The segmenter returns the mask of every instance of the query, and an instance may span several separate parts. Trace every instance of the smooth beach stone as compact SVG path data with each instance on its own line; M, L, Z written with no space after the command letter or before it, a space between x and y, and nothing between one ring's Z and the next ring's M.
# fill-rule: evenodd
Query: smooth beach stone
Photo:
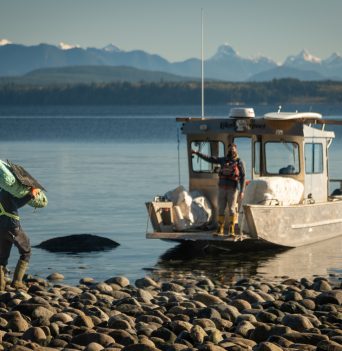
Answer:
M257 320L257 321L267 323L275 323L278 317L278 316L272 313L265 311L261 311L255 316Z
M155 337L159 338L168 343L174 343L177 337L177 335L169 329L164 327L160 327L152 332L151 337Z
M237 298L240 299L248 301L251 304L265 302L265 299L255 292L250 290L246 290L239 294Z
M307 309L312 311L316 309L316 303L311 299L306 298L304 299L299 303L302 305Z
M214 307L218 310L219 314L220 312L221 317L227 320L234 322L239 315L241 314L237 308L231 305L221 304L218 305Z
M206 336L208 336L208 335L204 329L199 325L194 325L189 332L192 339L195 344L202 344Z
M207 293L197 293L192 297L195 301L199 301L203 303L207 306L209 306L224 303L219 297L213 296Z
M224 340L223 336L221 332L217 330L211 330L207 331L208 335L205 339L204 343L198 347L202 350L205 349L206 349L209 351L214 349L218 350L218 348L223 349L222 347L218 345L220 342Z
M101 345L95 342L91 342L93 343L88 344L84 350L87 351L100 351L104 349L105 348Z
M50 319L53 315L57 313L58 312L54 309L52 310L47 308L43 306L38 306L32 311L31 316L32 319L36 319L40 318L50 320Z
M80 284L85 285L90 285L94 283L95 283L95 279L91 277L84 277L80 279L79 282Z
M234 332L244 337L248 337L251 331L255 329L255 327L250 321L246 320L241 320L236 326L234 329Z
M85 327L89 329L91 329L95 326L94 325L92 318L84 314L85 315L80 315L76 316L72 323L75 326L81 327Z
M151 278L149 277L142 277L144 278L140 278L135 281L135 286L138 288L142 288L142 289L150 287L157 288L161 285L159 284Z
M55 322L60 321L64 323L67 323L73 321L73 317L67 313L62 312L54 314L50 319L50 322Z
M203 329L210 328L216 328L216 326L214 322L210 319L206 318L196 318L192 321L193 325L198 325L202 327ZM190 324L189 322L188 324Z
M121 351L159 351L159 349L153 346L142 343L137 343L139 344L133 344L126 346L121 349Z
M304 332L314 327L310 320L306 317L302 315L298 314L287 314L289 315L285 315L282 319L282 323L286 326L288 326L293 329L300 332Z
M42 344L47 340L47 337L42 328L38 327L32 327L28 329L27 329L22 336L23 340L28 340Z
M306 344L317 345L319 342L329 340L329 339L326 335L311 333L300 332L296 331L291 331L293 332L288 332L283 334L282 336L287 339L293 342L294 343Z
M48 275L46 279L50 281L63 280L64 280L64 275L60 273L56 272L53 273L49 275Z
M197 318L210 318L208 319L218 318L218 319L222 318L222 317L219 311L212 307L202 307L204 308L200 308L197 313Z
M115 343L115 340L110 336L102 333L90 332L92 333L87 332L82 334L74 336L71 340L72 343L79 345L85 346L91 343L91 342L95 342L105 347L111 345L109 344Z
M138 343L138 337L135 335L133 335L128 332L124 330L123 330L115 329L117 330L113 330L107 334L114 338L115 341L120 344L125 346Z
M317 296L315 301L317 305L329 304L329 303L338 305L342 305L342 290L338 289L340 290L334 290L326 291L322 293Z
M283 349L279 346L271 342L265 341L266 342L262 342L253 348L253 351L283 351Z
M104 281L108 284L112 284L112 283L120 285L121 287L125 287L131 284L128 278L123 276L116 276L118 277L113 277L106 280Z
M251 304L246 300L242 299L234 299L230 304L238 309L240 312L246 309L250 309L251 308Z
M27 321L24 319L19 311L12 311L14 312L9 312L6 317L7 321L8 320L7 329L9 329L15 332L24 332L30 327Z
M154 298L154 297L149 291L144 289L138 288L137 292L137 296L138 300L140 300L146 303L151 303L151 302Z
M253 340L243 338L239 337L229 336L231 337L228 337L221 342L220 341L219 346L226 348L226 343L229 342L239 346L243 348L244 351L244 349L249 350L252 348L256 345L256 342Z

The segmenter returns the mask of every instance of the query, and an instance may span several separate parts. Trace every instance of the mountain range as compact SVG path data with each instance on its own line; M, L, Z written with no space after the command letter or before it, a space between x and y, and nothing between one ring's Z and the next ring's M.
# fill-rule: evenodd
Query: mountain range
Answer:
M150 54L142 50L124 51L113 45L109 45L101 49L75 47L62 43L58 46L43 44L28 46L11 43L5 39L0 39L0 77L21 76L33 71L48 68L59 68L69 66L123 66L135 68L141 70L163 72L171 75L161 79L179 80L180 75L184 80L199 79L201 72L201 59L192 58L178 62L171 62L156 54ZM265 56L252 59L243 57L229 45L225 44L219 47L215 55L205 61L205 79L240 82L245 81L267 81L277 78L294 78L306 81L317 80L342 80L342 56L334 53L326 59L321 59L312 55L305 49L298 54L287 57L283 63L279 64ZM161 75L156 74L156 79L160 79Z

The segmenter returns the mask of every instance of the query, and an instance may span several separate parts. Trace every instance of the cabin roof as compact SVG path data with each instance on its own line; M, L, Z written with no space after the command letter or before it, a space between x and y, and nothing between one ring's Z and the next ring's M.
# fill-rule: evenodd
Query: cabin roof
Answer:
M331 120L315 119L304 118L302 119L276 120L262 117L256 118L218 118L214 117L200 118L196 117L194 118L188 117L186 118L176 118L177 122L182 122L182 133L189 135L199 135L214 136L220 134L230 134L247 136L260 135L278 135L282 137L287 136L318 137L323 138L334 138L335 134L333 131L324 130L325 123L330 124Z

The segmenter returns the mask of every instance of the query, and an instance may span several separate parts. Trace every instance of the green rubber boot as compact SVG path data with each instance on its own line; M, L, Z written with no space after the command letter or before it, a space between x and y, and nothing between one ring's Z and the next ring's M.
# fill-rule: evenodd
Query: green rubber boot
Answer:
M235 227L238 222L238 219L237 214L233 214L232 216L229 216L229 223L228 232L228 236L235 237Z
M223 215L219 215L218 218L218 225L217 232L213 235L218 236L223 236L224 234L224 224L225 216Z
M19 260L17 264L15 269L11 286L15 288L20 289L26 288L25 284L22 282L23 278L28 266L28 262L23 260Z
M0 292L4 292L5 291L6 283L5 270L5 266L0 266Z

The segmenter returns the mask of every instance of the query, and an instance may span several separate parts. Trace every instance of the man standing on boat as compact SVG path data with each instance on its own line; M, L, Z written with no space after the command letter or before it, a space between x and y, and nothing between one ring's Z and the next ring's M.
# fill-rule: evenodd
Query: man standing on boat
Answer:
M225 157L220 157L208 156L196 151L192 150L192 153L206 161L214 164L218 164L221 166L219 174L218 193L218 224L217 235L224 235L225 210L228 205L229 219L229 224L228 235L235 236L235 226L238 222L237 207L237 200L241 201L243 198L245 186L245 169L244 162L238 157L237 146L234 144L229 144L227 154Z

